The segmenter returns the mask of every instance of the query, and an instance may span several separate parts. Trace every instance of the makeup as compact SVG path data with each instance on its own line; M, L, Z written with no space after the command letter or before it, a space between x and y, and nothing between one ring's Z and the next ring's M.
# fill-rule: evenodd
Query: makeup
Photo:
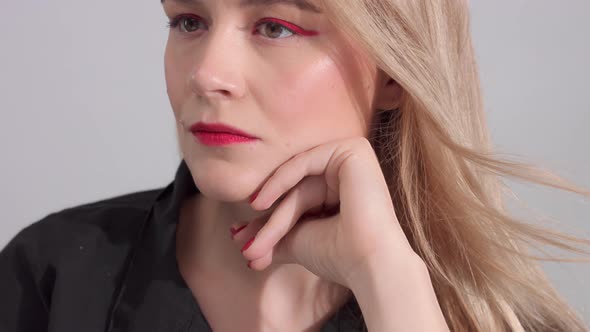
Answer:
M253 142L257 140L255 139L236 135L227 133L211 132L194 132L193 135L199 143L209 146L220 146L239 143L244 143Z
M257 27L262 24L267 23L273 23L282 26L292 32L298 35L305 36L314 36L319 34L319 32L311 30L306 30L292 23L280 19L269 17L265 17L267 18L260 19L256 25Z
M221 123L207 123L199 122L194 124L190 128L190 130L197 142L209 146L220 146L239 143L255 142L257 138L237 128Z

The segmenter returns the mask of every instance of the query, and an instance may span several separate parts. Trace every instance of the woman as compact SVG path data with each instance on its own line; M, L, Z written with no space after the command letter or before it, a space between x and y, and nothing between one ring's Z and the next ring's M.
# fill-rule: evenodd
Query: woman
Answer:
M590 244L586 241L523 224L504 213L499 174L511 175L590 196L589 192L539 174L533 167L493 158L486 129L469 30L466 1L373 1L165 0L161 3L171 23L165 58L167 90L177 125L178 141L183 158L173 182L165 188L128 194L59 211L24 229L4 248L0 257L1 301L1 331L274 331L584 331L584 325L554 291L524 245L531 240L583 252L569 243Z

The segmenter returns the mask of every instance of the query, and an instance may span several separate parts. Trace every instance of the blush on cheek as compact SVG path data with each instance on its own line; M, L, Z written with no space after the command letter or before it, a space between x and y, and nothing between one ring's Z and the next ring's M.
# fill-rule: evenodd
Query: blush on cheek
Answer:
M311 113L321 117L321 112L316 111L323 109L327 106L332 105L334 101L343 97L344 87L343 80L334 62L328 56L324 56L310 63L298 66L297 70L291 70L280 77L279 81L271 84L276 87L274 97L282 103L287 99L289 102L289 112L297 113Z
M308 147L328 140L362 134L358 112L356 112L350 95L343 78L336 64L329 57L325 56L288 77L283 77L282 84L278 85L272 90L276 93L265 96L272 123L284 138L300 141L296 144Z

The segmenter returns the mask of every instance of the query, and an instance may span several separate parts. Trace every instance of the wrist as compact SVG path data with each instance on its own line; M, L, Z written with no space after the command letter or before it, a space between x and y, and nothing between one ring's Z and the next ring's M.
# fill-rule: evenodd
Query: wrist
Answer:
M413 280L418 276L424 279L424 275L428 276L428 282L430 282L427 268L423 260L416 253L411 252L400 257L395 257L393 249L389 251L385 251L381 254L372 256L367 258L352 271L348 275L346 279L347 287L354 291L356 289L366 289L367 285L374 285L387 280L405 278L409 278Z
M403 259L394 259L382 257L372 257L363 263L363 267L351 273L348 282L361 310L369 331L449 331L437 300L427 267L420 257L416 253L411 253Z

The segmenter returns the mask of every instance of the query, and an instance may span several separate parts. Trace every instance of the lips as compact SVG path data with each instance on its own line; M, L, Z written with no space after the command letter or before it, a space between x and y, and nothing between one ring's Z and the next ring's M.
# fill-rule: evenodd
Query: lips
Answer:
M256 137L237 128L221 123L211 123L197 122L190 127L190 131L194 134L200 132L219 133L223 133L228 134L250 138L254 139Z

